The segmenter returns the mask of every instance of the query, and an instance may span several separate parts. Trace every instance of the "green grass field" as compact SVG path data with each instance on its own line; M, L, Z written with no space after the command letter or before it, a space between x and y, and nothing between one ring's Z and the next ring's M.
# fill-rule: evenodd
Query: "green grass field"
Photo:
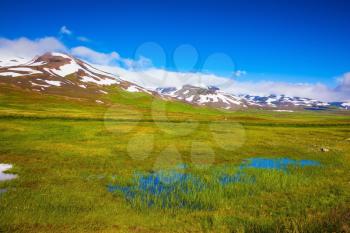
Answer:
M90 100L72 99L56 96L47 96L0 86L0 163L14 164L14 168L8 172L19 174L17 179L0 183L0 188L6 188L7 192L0 194L0 232L299 232L350 232L350 139L350 114L345 112L307 112L281 113L255 110L230 112L194 107L180 103L165 102L143 94L128 93L117 89L113 90L115 94L104 97L108 105L100 105ZM117 182L128 184L136 172L146 173L170 167L180 163L189 165L184 171L202 178L213 188L201 193L191 192L182 199L201 204L202 208L195 209L179 208L175 205L168 208L161 208L160 204L149 208L138 199L131 203L119 193L108 192L107 185ZM258 178L254 183L233 183L224 187L218 186L213 178L224 167L237 167L243 160L254 157L303 159L320 161L321 166L301 169L292 169L287 173L281 171L248 169L247 173ZM330 152L321 152L321 148L328 148Z

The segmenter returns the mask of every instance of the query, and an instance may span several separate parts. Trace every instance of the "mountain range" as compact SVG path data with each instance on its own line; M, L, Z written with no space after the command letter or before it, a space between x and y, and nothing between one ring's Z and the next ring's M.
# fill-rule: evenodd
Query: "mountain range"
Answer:
M68 97L87 98L94 100L97 104L104 104L104 101L99 100L99 96L109 94L108 86L115 86L129 92L140 92L155 96L172 101L179 101L194 105L225 109L227 110L244 109L267 109L275 111L316 110L324 110L335 109L350 110L350 103L340 102L329 103L302 97L291 97L282 95L257 96L248 94L240 95L236 95L223 92L218 88L214 86L200 87L189 85L185 85L180 88L170 87L159 87L152 90L145 88L138 84L127 81L121 76L98 69L84 61L67 54L62 53L52 52L35 57L29 61L23 58L0 58L0 84L15 86L27 90L47 94L63 95Z

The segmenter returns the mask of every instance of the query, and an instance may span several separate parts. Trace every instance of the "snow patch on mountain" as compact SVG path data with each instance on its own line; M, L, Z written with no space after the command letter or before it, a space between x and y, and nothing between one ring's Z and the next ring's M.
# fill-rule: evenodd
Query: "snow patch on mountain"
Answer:
M71 64L66 64L61 66L57 69L49 69L49 71L61 77L64 77L73 73L79 72L80 66L75 63L69 63Z
M86 82L89 83L87 82L94 83L100 85L109 85L116 84L120 83L116 80L110 79L104 78L106 79L95 79L88 76L85 76L81 77L81 79L82 82Z
M38 74L42 73L42 72L35 70L31 68L25 67L12 67L14 68L9 68L9 70L14 71L20 71L27 72L31 74Z
M39 62L31 62L27 64L24 65L31 66L42 66L48 63L46 62L41 61Z
M9 57L1 56L1 53L0 55L0 67L1 67L18 66L26 63L30 61L31 60L26 58L20 57Z
M0 72L0 76L5 76L16 77L23 76L23 74L12 72Z
M51 86L49 85L39 84L32 81L29 81L33 87L34 86L45 87L46 88Z
M62 82L59 81L45 80L45 82L51 85L56 86L61 86Z
M64 58L71 59L71 57L63 53L53 52L51 52L52 57L53 56L62 57Z
M129 92L140 92L140 90L134 86L129 86L126 90Z

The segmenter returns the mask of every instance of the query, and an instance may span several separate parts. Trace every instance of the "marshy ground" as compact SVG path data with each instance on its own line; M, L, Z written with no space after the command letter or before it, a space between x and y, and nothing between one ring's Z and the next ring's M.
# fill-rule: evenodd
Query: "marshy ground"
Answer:
M165 110L162 102L143 95L121 93L110 97L115 106L104 106L78 100L67 100L63 98L24 93L6 89L0 96L0 163L13 164L13 169L6 171L17 175L17 179L0 182L0 189L7 189L0 196L0 232L350 232L350 140L350 116L343 112L306 112L282 113L263 111L235 112L231 113L193 107L178 103L168 103ZM242 163L254 164L251 158L278 160L278 170L272 162L272 169L262 169L251 166L241 167ZM143 183L139 180L147 182L146 189L162 187L166 192L155 195L138 188ZM158 173L175 167L177 171L158 178L157 185L153 185ZM123 190L113 190L113 185L130 188L133 198L128 197ZM284 166L283 157L295 162Z

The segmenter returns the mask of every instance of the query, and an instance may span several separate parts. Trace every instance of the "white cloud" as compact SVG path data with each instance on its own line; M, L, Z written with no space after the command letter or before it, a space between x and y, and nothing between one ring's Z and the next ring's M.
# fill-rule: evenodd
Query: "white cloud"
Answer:
M67 26L62 26L59 31L60 34L65 35L71 35L72 33L73 32L66 27Z
M236 77L240 77L245 75L248 73L244 70L238 70L234 72L234 76Z
M194 73L179 72L169 71L163 69L159 69L154 67L139 70L135 69L127 69L122 67L114 66L110 66L96 65L95 66L110 73L119 74L123 79L128 81L133 82L142 86L150 89L154 89L158 87L175 87L179 88L187 84L198 86L206 87L212 85L223 87L233 81L226 78L220 77L212 74Z
M47 52L55 51L71 53L76 56L93 64L97 67L112 73L119 74L124 79L152 89L159 87L170 87L168 86L180 87L186 84L198 86L216 86L227 93L238 94L267 95L272 94L285 94L289 96L295 96L312 98L325 101L350 101L350 72L345 74L338 79L338 86L335 88L331 88L321 83L310 84L308 83L292 83L269 81L261 81L255 82L235 80L211 74L169 71L153 67L150 59L143 57L135 60L121 57L117 52L104 53L96 51L88 47L80 46L68 49L61 41L54 37L47 37L33 40L23 37L18 39L12 39L0 38L0 57L21 57L30 59L37 55ZM247 73L241 70L236 72L236 77ZM264 79L268 80L268 76L264 76Z
M68 27L64 25L64 26L61 27L59 31L59 35L61 38L65 35L68 35L69 36L73 34L73 31L69 29L68 28ZM73 37L77 40L83 42L90 42L90 39L84 36L75 36L77 37Z
M51 51L68 51L64 44L54 37L46 37L38 39L32 40L27 38L24 37L12 40L4 38L0 38L0 57L21 57L30 59L37 55L43 54L43 53Z
M71 49L71 53L75 56L80 57L78 58L84 59L92 63L100 65L111 65L123 67L127 69L128 70L139 70L151 67L152 65L152 61L147 58L141 56L138 60L134 60L129 58L125 58L121 57L118 53L114 51L110 53L106 53L98 52L87 47L83 46L79 46Z
M338 84L339 84L337 88L338 90L342 90L346 91L345 90L350 92L350 72L346 73L342 76L343 77L338 78Z
M145 57L141 56L138 60L135 60L127 58L121 58L120 61L127 69L132 70L142 70L147 68L151 68L152 66L152 61L149 59Z
M90 39L86 37L82 36L78 36L76 39L79 41L84 42L90 42Z
M141 71L129 70L120 67L106 66L97 66L101 69L111 73L119 74L123 79L140 85L150 89L154 89L158 87L175 87L179 88L186 84L205 87L208 86L218 86L222 91L233 94L247 94L265 96L272 94L284 94L288 96L293 96L310 98L325 101L350 101L350 89L340 91L339 88L332 89L325 85L320 83L313 84L303 83L288 83L284 82L262 81L258 82L240 81L230 79L212 74L196 73L185 73L168 71L161 69L153 68ZM343 81L341 87L344 88L344 84L348 88L350 72Z
M335 91L341 95L342 95L342 98L348 101L350 101L350 72L346 73L342 76L343 77L338 78L338 85L335 89Z
M87 60L92 63L107 65L112 64L120 59L120 55L117 52L105 53L98 52L87 47L83 46L79 46L71 49L72 56L73 55L83 59Z
M227 91L232 93L239 94L247 94L264 96L272 94L275 94L279 95L284 94L288 96L292 96L305 97L319 100L328 101L335 101L339 100L339 95L332 89L323 84L319 83L314 84L302 83L297 83L275 82L271 81L249 82L243 82L235 81L232 85L227 88Z

